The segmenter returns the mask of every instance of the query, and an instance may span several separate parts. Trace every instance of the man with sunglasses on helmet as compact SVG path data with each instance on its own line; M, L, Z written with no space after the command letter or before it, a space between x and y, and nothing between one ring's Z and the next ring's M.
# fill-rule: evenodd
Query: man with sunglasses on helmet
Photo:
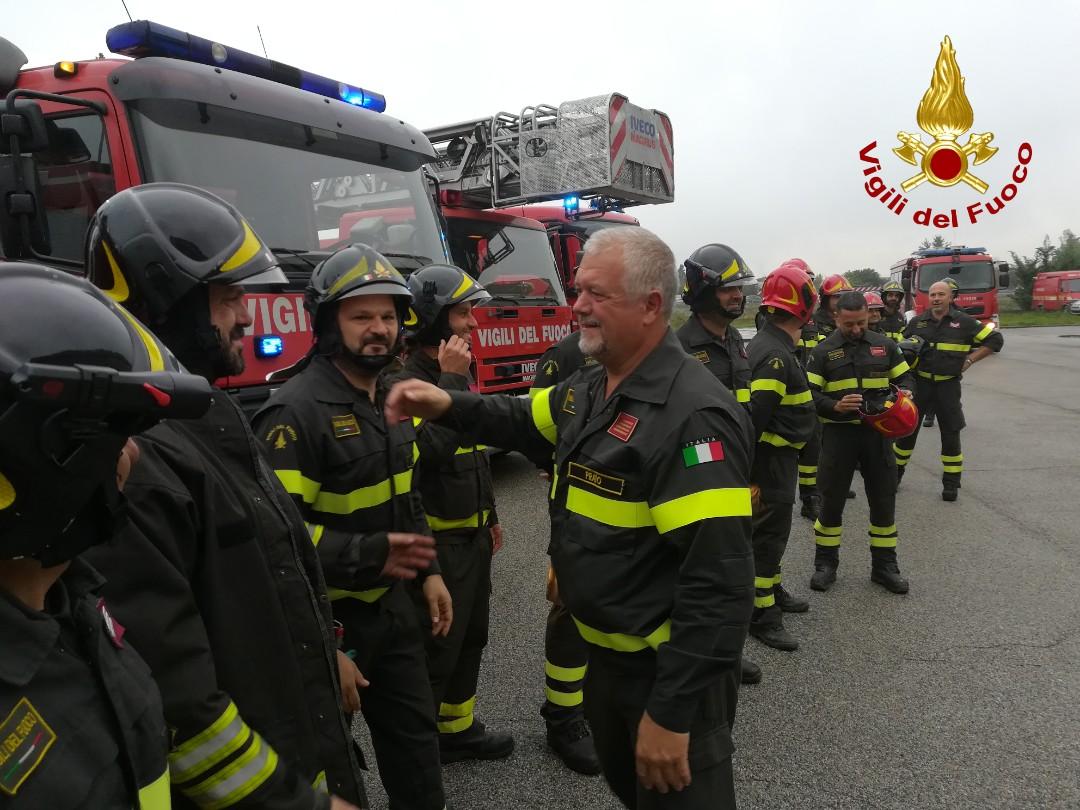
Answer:
M0 670L0 807L9 808L139 807L148 810L169 809L168 736L159 691L121 623L112 615L113 605L100 597L103 579L81 556L89 547L108 541L123 523L122 490L139 450L129 437L165 418L197 417L210 406L210 389L205 380L183 373L175 359L142 325L86 282L60 271L23 263L3 263L0 272L0 446ZM49 329L39 328L45 314L53 320Z
M225 392L215 387L209 411L198 420L164 422L139 436L141 458L126 487L131 523L112 543L95 548L89 558L109 579L104 595L156 676L172 733L169 757L173 804L178 807L345 808L365 803L359 759L341 708L337 657L322 574L303 521L260 452L240 406ZM139 316L190 371L210 381L243 371L242 335L252 321L243 300L244 284L285 281L273 255L234 207L200 188L172 183L152 183L127 189L110 198L96 213L88 229L86 266L90 280Z
M387 426L382 413L388 379L383 372L396 364L413 295L390 261L368 245L357 243L340 248L314 268L304 297L316 342L286 383L263 406L253 420L272 466L307 523L327 581L335 619L344 625L343 645L369 681L361 701L354 688L350 708L359 707L369 728L383 786L394 810L441 810L445 805L434 703L425 660L424 633L403 580L419 578L428 635L445 638L453 625L452 603L436 558L396 568L391 563L398 554L435 551L416 486L415 467L419 453L414 426L409 420Z
M427 662L438 719L441 756L444 763L467 759L499 759L510 755L515 743L509 734L491 732L474 715L481 658L488 639L492 556L502 548L503 536L496 512L490 462L484 446L468 444L459 432L431 422L417 426L417 441L420 451L416 487L420 492L427 521L435 537L442 577L453 601L455 620L446 636L430 636L427 641ZM401 379L419 378L448 390L471 389L471 335L478 325L472 309L491 298L484 288L458 267L436 264L416 270L407 278L412 299L408 341L410 350ZM422 621L427 622L427 605L423 606Z

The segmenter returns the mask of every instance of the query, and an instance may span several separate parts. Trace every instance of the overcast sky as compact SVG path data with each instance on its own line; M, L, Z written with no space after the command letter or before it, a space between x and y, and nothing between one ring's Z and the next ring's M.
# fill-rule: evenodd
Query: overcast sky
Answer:
M910 215L927 206L941 213L992 197L1008 182L1022 141L1034 147L1029 176L1001 214L943 233L956 244L983 245L1003 260L1010 250L1029 254L1048 232L1054 240L1065 227L1080 230L1080 110L1077 95L1080 2L1019 2L720 2L416 2L409 0L275 4L242 0L126 0L134 19L149 19L259 54L258 23L271 58L386 94L390 113L422 128L614 91L626 94L634 104L667 112L675 129L676 202L630 210L670 244L679 260L705 242L721 241L737 249L760 277L789 256L803 256L819 274L870 266L881 272L937 230L914 225ZM947 190L925 183L912 191L902 217L866 195L858 150L876 139L884 178L895 186L918 171L892 155L897 130L921 134L914 117L945 35L951 35L974 114L973 132L993 132L998 154L974 170L991 188L984 197L963 183ZM6 14L2 34L25 50L32 65L92 57L105 49L105 30L126 19L120 0L55 1L19 4L18 12Z

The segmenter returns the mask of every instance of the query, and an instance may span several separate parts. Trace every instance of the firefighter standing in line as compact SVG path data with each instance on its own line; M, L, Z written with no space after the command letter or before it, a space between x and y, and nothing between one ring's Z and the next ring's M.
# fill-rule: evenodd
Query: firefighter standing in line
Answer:
M806 375L795 352L804 323L811 317L818 295L807 273L791 265L783 265L768 275L763 285L761 309L768 321L748 344L752 377L750 408L757 444L750 480L759 493L754 512L753 542L755 561L755 608L748 632L767 646L786 651L795 651L799 644L783 625L783 612L803 613L809 610L809 602L790 595L781 583L781 562L790 532L798 473L798 453L815 432L817 419Z
M166 720L173 733L169 760L174 804L180 807L202 806L279 808L350 807L365 800L360 765L340 704L339 667L321 573L302 521L262 458L240 407L226 392L214 388L211 409L200 419L183 422L168 420L138 437L142 457L124 490L131 522L109 545L96 547L88 558L109 580L104 594L151 668L163 696ZM243 302L244 283L285 280L273 256L234 207L201 189L170 183L153 183L122 190L99 208L88 229L86 265L89 279L142 318L191 372L211 381L243 371L242 336L251 319Z
M904 336L921 338L923 346L917 370L916 404L921 409L932 409L940 421L943 501L956 501L964 462L959 432L966 426L961 403L961 377L973 364L1002 349L1004 342L1001 332L991 323L985 324L952 306L954 292L946 280L933 283L929 289L930 309L912 320L905 329ZM917 428L911 435L896 442L894 448L898 470L898 484L912 455L918 436Z
M750 398L750 371L745 343L739 330L731 326L732 322L742 316L745 308L744 285L755 284L755 278L741 257L731 248L722 244L708 244L694 251L683 264L684 278L682 300L691 310L691 315L676 334L686 353L705 364L713 375L743 404L748 405Z
M738 665L753 603L749 470L754 445L749 415L700 363L687 356L667 326L676 293L675 263L668 246L642 227L601 230L589 239L577 278L580 291L574 310L582 329L581 348L602 365L598 373L578 374L529 400L442 390L416 380L397 384L387 400L387 417L392 420L403 414L444 419L471 430L479 441L524 451L542 465L555 452L554 481L550 500L552 557L562 596L590 649L584 701L605 777L624 805L631 808L734 808L731 731L738 691Z
M740 403L749 407L751 374L746 346L740 331L731 324L744 314L745 306L744 286L755 284L755 277L740 255L727 245L712 243L697 249L684 261L681 275L683 279L682 300L691 310L691 316L676 333L685 352L701 362ZM760 682L762 675L760 666L744 656L741 663L741 683L752 684Z
M899 343L903 336L903 332L906 325L903 313L901 309L905 296L903 288L898 282L889 281L881 289L880 294L884 307L882 315L880 331L895 342Z
M90 284L60 271L22 263L0 264L0 447L0 644L3 650L0 689L0 806L11 808L138 807L148 810L169 809L168 738L160 694L147 668L99 595L103 579L80 555L91 546L108 540L122 520L121 490L139 451L130 436L164 418L196 417L210 406L210 387L203 379L182 373L164 346ZM45 315L52 321L49 329L39 328Z
M403 278L386 258L365 244L353 244L338 250L314 268L304 297L316 342L296 373L263 406L253 420L275 472L307 521L330 591L335 619L344 624L344 645L370 683L359 706L369 727L383 785L394 810L440 810L445 805L434 703L425 660L424 633L412 601L398 575L385 576L383 561L394 547L416 543L430 533L413 479L418 452L414 427L408 422L388 426L382 416L385 370L396 361L411 294ZM435 559L422 578L422 599L427 603L429 634L445 637L452 626L452 604Z
M416 429L420 454L414 487L419 490L429 527L435 536L442 577L453 601L455 620L446 636L428 636L427 659L444 763L468 758L493 759L509 756L515 747L511 735L489 731L474 716L481 659L488 640L492 557L502 546L502 528L497 518L490 461L482 445L464 446L457 431L427 422ZM448 390L470 390L471 334L477 327L472 307L491 298L484 288L455 266L432 265L413 272L408 279L416 323L410 325L411 350L401 378L419 378ZM422 602L422 619L427 622L428 606Z
M834 314L837 297L844 292L853 290L849 281L841 275L835 274L824 279L819 290L819 304L812 318L804 328L798 346L804 367L808 366L811 351L835 330ZM818 426L813 437L807 442L799 456L799 478L800 498L802 502L801 515L810 520L816 520L820 512L821 501L818 483L818 468L822 437L820 426ZM809 273L809 269L800 259L793 259L788 262ZM847 497L855 497L852 490Z
M868 328L880 334L885 334L883 320L884 303L878 293L874 291L863 293L867 303L868 311Z
M836 580L844 505L856 466L861 469L870 512L871 580L894 593L907 593L908 581L900 576L896 555L895 494L896 476L891 439L861 421L860 411L869 412L873 404L884 400L893 386L908 388L909 367L896 343L867 328L868 314L865 297L856 291L840 295L836 311L837 330L812 351L807 373L819 419L823 423L821 461L819 472L822 502L820 516L815 523L815 571L810 582L813 589L826 592Z
M570 770L587 775L600 774L600 765L584 711L583 685L587 670L588 648L558 594L558 586L552 567L548 565L546 596L551 605L545 628L545 700L540 712L545 721L548 745ZM572 376L581 368L595 369L599 366L594 358L585 356L580 349L581 334L578 330L547 349L538 362L536 376L530 390L530 398ZM549 458L543 467L549 479L552 471L552 463Z

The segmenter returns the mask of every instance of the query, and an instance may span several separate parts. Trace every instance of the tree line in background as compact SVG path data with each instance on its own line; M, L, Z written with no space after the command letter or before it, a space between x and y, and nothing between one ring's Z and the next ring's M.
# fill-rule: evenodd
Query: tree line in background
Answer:
M1037 273L1051 271L1080 270L1080 238L1067 228L1058 239L1058 244L1054 245L1047 234L1040 246L1035 248L1033 256L1020 256L1014 251L1010 251L1011 260L1010 279L1014 298L1019 308L1025 310L1030 308L1034 280ZM843 274L853 286L881 286L889 280L872 268L859 268ZM924 239L917 249L946 249L952 246L949 240L940 234L930 239Z

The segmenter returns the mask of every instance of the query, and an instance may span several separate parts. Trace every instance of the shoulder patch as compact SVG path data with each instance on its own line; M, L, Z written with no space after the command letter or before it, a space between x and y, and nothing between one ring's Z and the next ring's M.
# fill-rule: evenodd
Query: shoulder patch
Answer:
M707 351L702 350L694 353L694 358L705 364L710 363L710 358Z
M544 363L542 370L544 374L553 377L557 374L559 367L558 362L554 359L550 359Z
M331 416L331 421L333 434L336 439L341 439L352 436L360 435L361 430L355 415L351 414Z
M784 367L784 363L782 358L778 357L775 357L769 361L769 366L775 370L782 370Z
M272 448L276 450L286 449L288 441L296 442L299 436L296 431L291 425L279 424L271 428L265 436L265 441L272 444Z
M718 436L708 436L683 444L682 451L684 466L688 468L696 465L724 460L723 444Z
M49 750L56 741L57 736L28 699L23 696L0 725L0 792L13 797L25 781L40 764Z
M574 388L570 387L567 391L561 410L566 413L572 414L576 414L576 411L574 395Z
M607 431L611 435L623 442L628 442L637 426L639 419L625 412L619 412L614 421Z
M586 356L584 361L584 365L587 366L596 365L598 362L594 357L590 356Z

